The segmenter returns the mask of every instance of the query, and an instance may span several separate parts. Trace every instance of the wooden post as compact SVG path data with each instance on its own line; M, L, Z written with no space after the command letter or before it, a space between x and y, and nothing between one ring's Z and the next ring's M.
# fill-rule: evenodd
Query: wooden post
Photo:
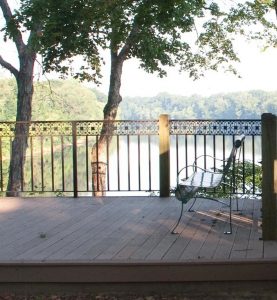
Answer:
M263 178L262 185L262 204L263 240L277 240L277 203L276 180L276 176L277 142L277 119L275 115L267 113L262 115L262 174Z
M170 142L169 121L169 116L165 114L161 115L160 114L159 123L159 154L160 160L159 158L160 166L160 197L169 197L170 193Z
M277 194L277 159L275 159L274 162L274 193Z

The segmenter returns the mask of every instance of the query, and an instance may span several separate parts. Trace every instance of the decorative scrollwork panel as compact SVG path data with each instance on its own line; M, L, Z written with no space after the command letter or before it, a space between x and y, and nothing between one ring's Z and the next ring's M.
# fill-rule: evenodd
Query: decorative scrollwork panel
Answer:
M206 135L238 135L242 134L249 135L261 135L261 120L170 120L170 134ZM95 136L101 134L103 122L101 121L66 121L62 122L34 122L26 123L22 122L18 123L18 126L29 126L29 136L49 136L72 135L73 122L76 124L76 132L77 136L82 136L86 135ZM150 120L148 121L112 121L104 123L104 134L109 135L157 135L159 131L159 124L157 120ZM14 137L17 126L16 122L0 122L0 137Z
M249 135L261 135L261 120L170 120L170 134L177 134L200 135L238 135L242 134Z
M158 134L158 121L111 121L109 122L105 122L103 126L104 126L104 131L103 129L104 134L109 135L139 135ZM101 133L103 121L82 121L77 123L77 135L100 135Z

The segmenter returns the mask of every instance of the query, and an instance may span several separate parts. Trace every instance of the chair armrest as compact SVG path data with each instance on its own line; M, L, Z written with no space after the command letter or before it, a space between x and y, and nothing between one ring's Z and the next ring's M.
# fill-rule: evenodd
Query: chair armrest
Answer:
M206 169L199 167L196 168L199 169L202 171L203 171L203 173L219 174L222 174L222 172L217 169L216 171L211 169ZM186 179L181 179L184 180Z
M194 168L194 165L189 165L187 166L186 166L180 169L177 174L177 179L182 171L191 167Z
M209 157L215 160L223 162L229 162L226 160L217 158L210 155L201 155L197 157L193 163L193 165L196 165L197 160L202 157Z

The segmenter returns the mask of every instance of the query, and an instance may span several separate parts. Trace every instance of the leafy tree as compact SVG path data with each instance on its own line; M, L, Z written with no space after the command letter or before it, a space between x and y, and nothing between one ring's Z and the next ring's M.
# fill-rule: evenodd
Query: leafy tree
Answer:
M18 68L8 62L5 58L0 55L0 66L8 70L15 77L17 85L17 106L16 121L30 121L31 117L33 88L33 71L36 58L36 52L32 46L32 41L37 34L39 29L38 23L33 23L33 27L28 33L27 43L24 40L23 33L24 29L13 13L7 0L0 0L0 6L5 24L5 26L2 30L4 33L4 41L11 40L16 47L18 55L19 64ZM9 170L10 170L7 191L8 191L7 195L16 195L21 186L22 174L25 158L25 154L27 146L28 128L24 123L18 123L15 129L15 137L12 144L12 157Z
M48 82L44 81L34 83L34 91L32 103L32 120L43 121L52 120L88 120L92 119L96 120L101 119L103 107L103 103L98 98L95 92L79 83L75 80L52 80ZM16 111L16 82L12 79L0 79L0 121L15 121ZM51 89L48 88L50 84Z
M133 57L139 60L141 68L148 72L155 72L161 77L166 75L166 66L180 65L180 71L187 71L192 78L198 78L207 69L218 70L219 66L224 65L226 70L236 73L230 62L239 60L232 46L233 35L238 33L247 34L241 26L258 22L267 28L265 35L272 42L270 31L274 26L263 17L272 7L271 1L255 1L237 5L233 3L227 5L225 1L181 0L162 1L158 0L65 0L61 1L51 0L22 0L22 11L25 17L23 24L32 30L37 22L41 22L41 32L40 37L35 44L44 58L43 64L46 71L58 71L67 75L73 72L76 77L97 82L101 79L101 66L103 62L102 51L108 49L110 53L111 68L110 73L110 83L107 102L104 109L104 121L101 135L97 143L92 150L92 163L96 161L106 162L106 143L110 143L112 127L108 122L115 120L119 105L122 100L120 93L122 71L124 62ZM77 71L72 70L72 58L82 56L81 67ZM104 173L100 165L96 164L100 168L97 172ZM251 32L251 37L257 37L255 32ZM194 116L191 108L187 113ZM94 186L99 187L98 179ZM259 29L258 37L262 37Z

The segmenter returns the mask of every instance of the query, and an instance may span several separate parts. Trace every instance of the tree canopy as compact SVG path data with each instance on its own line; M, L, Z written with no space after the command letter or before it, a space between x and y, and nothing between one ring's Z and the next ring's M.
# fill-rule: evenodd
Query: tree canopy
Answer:
M101 50L109 49L124 60L133 57L137 58L140 62L140 66L148 72L156 72L161 76L166 76L166 66L180 65L180 69L189 72L190 76L197 78L205 68L217 70L220 65L224 65L226 70L234 71L231 62L240 60L233 48L232 41L235 34L247 34L254 38L266 38L272 43L276 42L273 37L275 28L274 24L267 20L266 15L273 7L273 1L247 1L243 4L229 3L225 1L181 0L162 1L158 0L104 0L65 0L61 1L49 0L22 0L22 6L19 20L30 28L39 21L41 25L41 33L37 42L37 46L44 58L44 66L46 71L55 70L65 74L73 73L75 77L91 80L98 82L101 77L101 66L103 59ZM74 71L71 64L72 58L82 56L81 67ZM263 35L259 26L255 29L247 30L245 25L258 24L263 25Z

